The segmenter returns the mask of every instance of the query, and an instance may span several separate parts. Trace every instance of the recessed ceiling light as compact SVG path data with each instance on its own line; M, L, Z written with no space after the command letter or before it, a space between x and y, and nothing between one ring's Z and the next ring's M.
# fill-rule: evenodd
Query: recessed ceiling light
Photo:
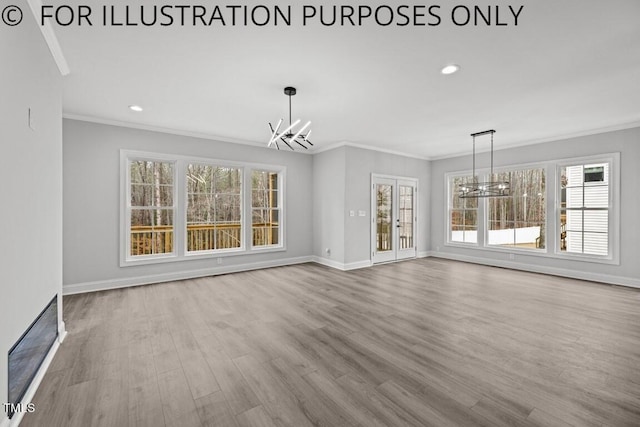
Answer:
M459 66L455 64L451 64L444 67L441 71L442 74L447 75L448 75L452 74L456 72L461 68Z
M137 105L129 105L129 109L136 112L140 112L144 110L143 109L141 106Z

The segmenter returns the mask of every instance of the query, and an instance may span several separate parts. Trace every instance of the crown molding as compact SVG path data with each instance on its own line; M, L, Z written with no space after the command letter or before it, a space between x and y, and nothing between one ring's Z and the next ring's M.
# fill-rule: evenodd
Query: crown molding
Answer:
M389 154L410 158L422 160L430 160L430 158L425 156L420 156L415 154L394 150L380 148L363 144L354 143L346 141L343 141L318 148L310 150L312 154L322 153L323 152L328 151L342 147L350 147Z
M231 143L246 145L269 150L263 142L250 141L220 136L203 132L197 132L117 120L100 118L93 116L69 113L63 113L63 118L73 120L89 122L108 125L170 134ZM448 159L470 155L470 152L459 152L441 156L422 156L410 153L382 148L346 141L342 141L324 146L315 146L311 149L302 151L292 151L292 153L309 155L313 155L343 147L350 147L422 160L433 161ZM588 136L640 127L640 121L635 121L622 124L565 134L551 137L504 144L498 149L494 148L494 152L548 142L560 141L584 136ZM490 151L488 149L477 150L476 154Z
M69 113L63 113L62 117L66 119L120 127L149 131L209 140L246 145L258 148L267 149L266 144L261 142L249 141L215 135L203 132L197 132L151 125L110 119L106 119L93 116L84 115ZM303 151L292 151L292 153L305 154Z
M178 129L110 119L106 119L93 116L69 113L63 113L62 118L67 119L128 128L129 128L170 134L231 143L246 145L264 149L268 149L265 143L261 142L243 140L227 137L223 137L207 133L190 131ZM344 141L317 148L301 151L293 151L291 153L311 155L346 146L412 158L423 160L429 160L428 158L393 150L389 150Z
M42 4L41 0L26 0L35 19L36 23L42 34L47 44L55 62L62 76L70 75L70 70L52 26L49 21L45 21L43 25L40 26L42 13Z
M505 144L501 144L500 148L494 148L494 152L499 151L549 142L562 141L574 138L589 136L612 132L636 128L640 127L640 121L634 121L625 123L575 132L543 138L510 143ZM471 155L471 153L467 151L438 156L431 157L427 160L435 161ZM476 154L491 151L484 148L480 150L476 149Z

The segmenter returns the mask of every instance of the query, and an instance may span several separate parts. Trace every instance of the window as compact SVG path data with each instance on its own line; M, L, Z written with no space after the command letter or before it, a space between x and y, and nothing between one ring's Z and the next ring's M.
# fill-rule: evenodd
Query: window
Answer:
M610 252L609 244L610 186L609 174L610 164L606 163L596 163L561 166L559 174L559 181L561 194L560 207L560 252L601 256L607 256Z
M449 180L449 241L460 243L477 243L478 227L478 198L462 198L458 197L458 189L460 185L465 184L472 183L474 179L470 176L452 176Z
M610 153L601 155L550 161L501 169L491 177L486 169L478 172L477 181L508 181L510 185L510 195L505 197L492 197L461 199L458 195L460 186L472 183L472 178L465 173L450 173L445 175L448 202L446 208L448 235L445 245L478 247L487 250L584 261L608 264L620 264L620 153ZM555 205L554 215L547 215L547 206Z
M255 247L279 245L281 241L280 234L280 216L281 211L279 197L280 197L279 186L279 174L273 171L255 170L252 173L252 245Z
M501 172L494 175L493 181L505 181L510 183L510 197L494 197L486 199L488 207L487 220L488 225L487 244L491 245L535 249L545 249L546 212L545 199L545 170L541 168L527 169Z
M125 266L180 261L188 259L242 255L256 249L263 251L280 251L285 249L283 210L285 168L280 166L247 163L144 152L121 150L121 219L120 266Z
M170 254L174 252L174 221L175 217L174 196L174 163L167 161L163 161L147 159L133 159L128 162L128 174L129 178L127 211L128 231L128 257L142 257L163 254Z
M232 249L242 248L242 169L234 167L227 167L203 164L189 164L186 173L187 198L186 251L191 252Z

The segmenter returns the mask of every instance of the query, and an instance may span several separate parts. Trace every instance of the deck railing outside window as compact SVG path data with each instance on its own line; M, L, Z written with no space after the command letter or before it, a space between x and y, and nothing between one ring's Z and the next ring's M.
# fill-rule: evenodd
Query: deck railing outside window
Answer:
M240 248L242 239L240 223L230 223L228 224L188 224L187 229L187 251L194 251L205 250L211 247L211 243L215 239L218 250ZM143 226L131 226L131 256L146 255L157 253L172 253L174 243L172 226L159 227ZM278 238L273 235L278 233L279 223L263 223L261 224L253 224L253 246L260 246L271 245Z

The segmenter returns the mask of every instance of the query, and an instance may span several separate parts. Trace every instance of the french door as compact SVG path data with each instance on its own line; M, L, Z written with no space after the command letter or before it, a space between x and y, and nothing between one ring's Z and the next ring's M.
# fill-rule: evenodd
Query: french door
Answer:
M417 192L417 180L411 179L372 175L372 205L371 250L373 263L387 262L416 257Z

